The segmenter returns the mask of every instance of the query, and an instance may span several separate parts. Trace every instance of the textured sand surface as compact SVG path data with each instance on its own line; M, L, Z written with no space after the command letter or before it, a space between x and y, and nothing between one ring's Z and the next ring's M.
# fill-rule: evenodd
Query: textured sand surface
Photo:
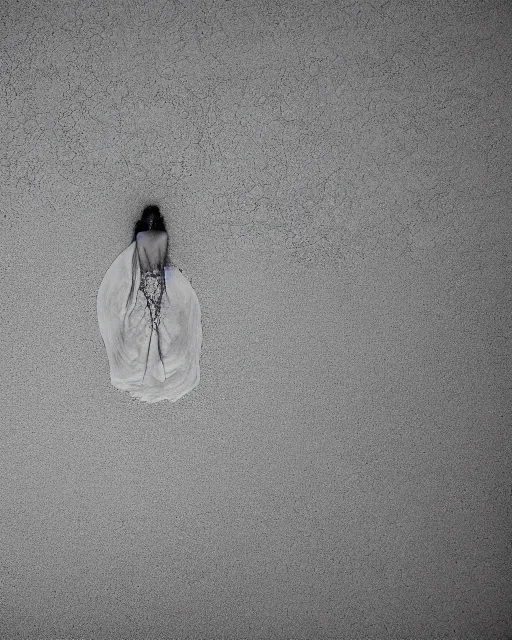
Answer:
M0 635L1 639L325 639L507 639L511 633L511 379L510 324L512 15L506 0L349 2L235 0L7 2L0 7L2 105L1 272L1 374L2 386ZM96 293L108 266L129 244L134 220L148 203L159 203L169 228L171 257L191 280L201 305L203 336L200 385L176 403L143 404L113 388L96 317Z

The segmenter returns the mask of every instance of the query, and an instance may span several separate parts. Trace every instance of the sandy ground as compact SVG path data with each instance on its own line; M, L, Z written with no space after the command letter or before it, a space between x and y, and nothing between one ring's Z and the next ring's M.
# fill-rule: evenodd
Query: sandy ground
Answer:
M505 1L426 2L212 1L34 2L7 0L0 10L2 40L1 375L2 385L0 637L4 639L138 639L195 638L503 639L511 637L511 475L510 264L512 28L511 6ZM96 294L106 269L130 241L131 228L143 205L159 203L170 228L172 259L191 279L201 304L204 335L200 386L178 402L145 405L112 388L96 317Z

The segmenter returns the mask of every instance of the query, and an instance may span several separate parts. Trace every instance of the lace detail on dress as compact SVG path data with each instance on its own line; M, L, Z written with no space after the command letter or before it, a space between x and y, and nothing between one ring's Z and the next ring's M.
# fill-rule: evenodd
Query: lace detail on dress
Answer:
M140 289L146 298L147 304L149 308L151 316L151 321L153 329L157 329L160 321L161 302L164 288L165 285L163 277L163 271L157 269L152 271L141 273L141 278Z

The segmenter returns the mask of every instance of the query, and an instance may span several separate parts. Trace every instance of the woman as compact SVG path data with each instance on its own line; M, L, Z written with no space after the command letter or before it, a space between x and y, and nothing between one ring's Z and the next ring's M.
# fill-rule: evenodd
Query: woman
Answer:
M154 402L167 399L174 402L199 384L199 361L202 339L201 317L198 299L191 285L179 270L167 264L168 237L164 221L157 205L145 207L140 219L135 223L131 245L118 256L106 273L98 292L97 306L99 326L106 348L110 366L111 382L117 388L128 392L143 401Z

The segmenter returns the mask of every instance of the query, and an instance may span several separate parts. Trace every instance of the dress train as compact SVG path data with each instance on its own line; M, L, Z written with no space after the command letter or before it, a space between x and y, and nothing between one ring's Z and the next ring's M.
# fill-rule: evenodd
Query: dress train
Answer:
M197 386L200 380L199 361L202 341L201 313L197 295L186 277L175 267L166 266L161 273L153 272L141 275L135 241L120 254L108 269L98 290L97 303L98 323L108 356L112 385L143 401L152 403L164 400L176 401Z

